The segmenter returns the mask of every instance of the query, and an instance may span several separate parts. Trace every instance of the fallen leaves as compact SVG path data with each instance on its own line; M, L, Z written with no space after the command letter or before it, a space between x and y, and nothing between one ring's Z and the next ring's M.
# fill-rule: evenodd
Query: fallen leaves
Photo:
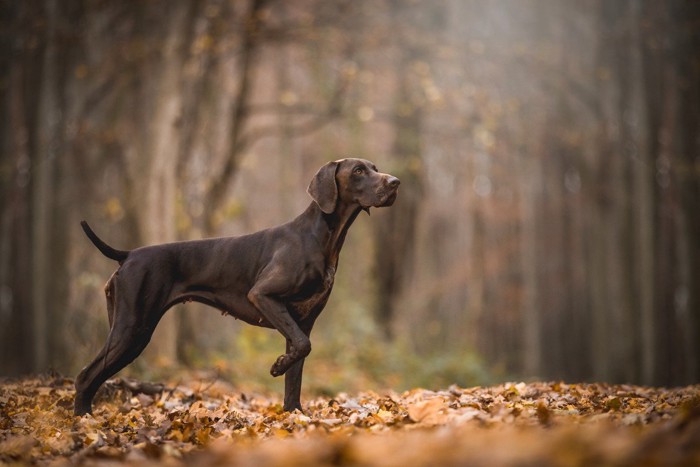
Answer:
M408 408L408 414L411 420L416 423L422 423L431 426L442 424L447 420L447 414L445 411L445 401L440 397L435 397L430 399L410 404Z
M175 465L207 463L235 463L255 465L331 464L422 465L469 463L476 465L511 464L578 465L608 463L631 466L641 462L700 462L700 385L670 390L626 385L543 383L511 383L485 388L462 388L454 386L442 391L415 389L404 392L346 394L310 400L305 412L283 413L280 401L255 394L242 394L221 381L165 386L121 380L109 381L96 404L94 416L74 417L72 413L74 391L72 381L63 378L6 381L0 384L0 462L47 463L58 460L94 464L120 462L130 464L167 461Z

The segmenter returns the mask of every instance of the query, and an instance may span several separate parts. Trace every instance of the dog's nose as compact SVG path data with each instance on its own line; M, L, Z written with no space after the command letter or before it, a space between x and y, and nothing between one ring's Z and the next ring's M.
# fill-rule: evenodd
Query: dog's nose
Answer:
M400 180L396 177L392 176L388 176L387 181L387 185L392 188L395 188L399 186L400 184Z

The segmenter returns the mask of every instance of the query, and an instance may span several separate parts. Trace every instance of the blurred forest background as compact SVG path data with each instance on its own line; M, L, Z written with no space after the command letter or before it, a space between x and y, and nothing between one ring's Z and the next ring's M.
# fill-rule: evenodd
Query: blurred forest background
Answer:
M348 234L334 293L311 338L315 346L307 365L307 386L317 391L478 384L511 377L674 385L700 382L700 2L688 0L452 0L430 1L388 0L0 0L0 375L15 375L54 369L72 376L94 356L104 342L108 329L102 286L117 264L104 258L81 233L78 222L85 218L111 246L126 248L175 240L246 233L290 220L311 202L304 190L318 166L349 155L366 158L403 180L397 204L360 217ZM202 306L186 305L167 313L146 353L129 371L152 377L179 368L208 369L239 384L283 384L268 376L268 369L285 344L275 332L253 328Z

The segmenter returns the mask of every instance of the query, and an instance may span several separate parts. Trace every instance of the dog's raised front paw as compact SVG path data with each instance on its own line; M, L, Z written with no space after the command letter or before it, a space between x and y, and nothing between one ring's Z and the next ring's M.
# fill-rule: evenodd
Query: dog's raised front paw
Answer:
M285 354L278 357L276 361L272 366L270 372L272 376L276 377L281 375L285 373L293 363L291 358L289 354Z

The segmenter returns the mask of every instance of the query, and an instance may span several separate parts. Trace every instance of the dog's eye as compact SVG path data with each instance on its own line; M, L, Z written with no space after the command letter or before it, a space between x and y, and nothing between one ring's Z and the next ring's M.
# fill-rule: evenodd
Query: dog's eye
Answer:
M365 169L362 167L356 167L353 171L354 174L357 175L362 175L364 173Z

